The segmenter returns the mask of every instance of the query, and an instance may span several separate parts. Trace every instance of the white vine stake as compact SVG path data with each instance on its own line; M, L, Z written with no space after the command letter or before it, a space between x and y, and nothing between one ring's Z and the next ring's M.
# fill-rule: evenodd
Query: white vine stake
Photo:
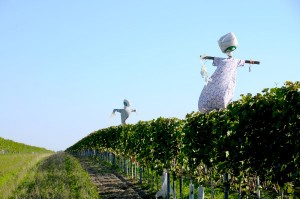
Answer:
M194 186L192 182L192 179L189 186L189 199L194 199Z
M204 199L204 187L203 187L199 185L198 190L198 199Z

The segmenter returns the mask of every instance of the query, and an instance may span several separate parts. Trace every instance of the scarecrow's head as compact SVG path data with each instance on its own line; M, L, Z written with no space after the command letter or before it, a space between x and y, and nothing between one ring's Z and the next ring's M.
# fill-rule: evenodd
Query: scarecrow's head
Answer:
M221 37L218 42L220 48L222 52L228 54L226 55L231 56L231 52L235 50L237 48L238 44L238 42L233 32L231 32Z

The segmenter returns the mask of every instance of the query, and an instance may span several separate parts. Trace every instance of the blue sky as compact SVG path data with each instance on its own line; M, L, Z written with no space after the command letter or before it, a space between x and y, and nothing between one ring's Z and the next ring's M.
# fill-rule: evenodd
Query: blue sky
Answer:
M134 124L141 120L146 121L160 117L175 117L183 119L188 112L197 111L198 98L205 83L200 74L201 66L199 55L203 54L221 57L227 57L220 50L217 42L220 37L229 32L234 32L240 45L233 54L235 58L259 60L261 64L252 66L252 72L248 70L249 64L238 70L236 90L234 100L240 99L240 94L259 93L265 88L280 86L286 81L300 81L300 65L298 61L300 50L300 4L298 0L246 1L231 0L225 1L202 1L198 0L188 1L140 1L134 0L124 1L110 0L112 1L46 0L42 1L36 0L21 1L13 0L0 0L0 137L53 150L64 150L93 131L111 126L120 124L120 115L110 118L113 108L123 108L123 100L128 99L137 110L137 114L133 113L126 122ZM208 73L212 74L215 68L211 66L211 61L206 61Z

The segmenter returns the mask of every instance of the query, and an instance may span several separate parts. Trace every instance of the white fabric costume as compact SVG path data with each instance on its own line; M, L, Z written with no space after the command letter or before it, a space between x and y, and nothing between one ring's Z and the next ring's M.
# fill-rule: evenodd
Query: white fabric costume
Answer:
M127 100L125 98L123 102L124 106L124 109L114 109L112 115L116 114L115 113L115 112L119 112L121 115L121 122L122 124L126 124L126 120L127 120L131 112L136 112L136 110L135 109L131 109L130 104L131 103Z
M245 65L245 60L236 59L232 58L221 58L215 57L213 63L217 68L211 77L211 81L209 81L207 85L205 85L203 89L199 98L198 104L198 108L201 113L206 113L211 111L215 109L217 110L226 108L231 101L233 97L235 89L236 79L237 67Z

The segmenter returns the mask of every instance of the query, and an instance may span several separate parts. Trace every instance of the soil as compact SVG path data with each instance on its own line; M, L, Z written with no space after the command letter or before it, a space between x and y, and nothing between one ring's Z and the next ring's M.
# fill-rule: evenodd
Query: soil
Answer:
M147 190L143 190L138 182L121 174L114 169L110 166L99 160L89 157L76 157L80 160L81 164L89 174L93 182L97 187L99 195L104 199L146 199L155 198L155 193Z

